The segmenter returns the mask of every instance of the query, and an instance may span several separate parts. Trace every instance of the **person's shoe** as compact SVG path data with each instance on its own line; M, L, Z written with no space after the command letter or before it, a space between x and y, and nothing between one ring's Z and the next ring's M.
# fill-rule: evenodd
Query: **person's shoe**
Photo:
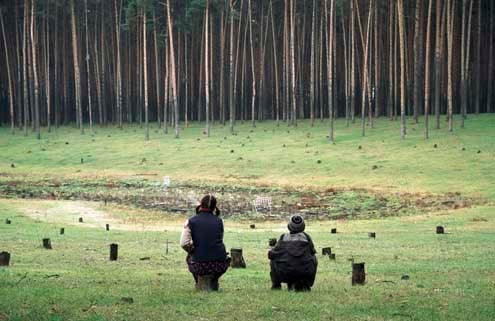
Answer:
M281 284L272 284L271 289L272 290L281 290L282 288Z

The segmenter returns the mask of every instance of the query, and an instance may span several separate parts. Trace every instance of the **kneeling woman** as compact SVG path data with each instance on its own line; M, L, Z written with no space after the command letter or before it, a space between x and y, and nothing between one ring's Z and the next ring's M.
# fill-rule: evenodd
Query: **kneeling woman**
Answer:
M225 273L229 266L229 262L223 241L223 236L224 232L223 221L218 217L220 213L217 207L217 200L213 195L208 195L202 198L201 203L196 209L196 215L190 218L185 222L181 237L181 246L188 254L187 259L188 269L193 275L197 286L199 276L209 278L211 282L211 290L218 290L218 279Z

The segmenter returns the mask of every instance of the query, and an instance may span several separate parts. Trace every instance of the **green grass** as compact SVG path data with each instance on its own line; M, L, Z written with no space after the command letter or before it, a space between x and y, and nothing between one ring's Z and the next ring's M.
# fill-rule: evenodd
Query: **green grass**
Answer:
M311 293L270 292L269 268L266 256L268 239L280 235L286 228L286 221L256 222L256 230L249 229L250 220L225 219L225 242L228 248L242 246L248 268L229 270L221 280L221 292L212 294L196 293L184 262L185 254L177 245L184 216L117 205L63 201L43 201L23 199L0 199L0 251L12 252L11 267L0 269L0 320L298 320L495 320L495 206L495 114L468 117L465 129L455 128L454 133L431 129L431 140L423 140L423 125L409 122L407 140L400 141L398 123L380 119L365 137L361 137L358 123L347 129L341 120L336 122L336 144L327 141L327 124L318 122L314 128L305 120L297 128L265 122L252 129L248 124L236 126L237 136L230 135L227 128L213 126L211 138L203 137L201 125L196 123L183 131L180 139L165 135L153 124L150 142L144 142L144 131L136 125L124 128L96 128L96 133L81 135L76 128L63 127L46 134L39 142L34 136L10 135L8 128L0 128L0 191L12 189L11 182L18 181L17 189L45 193L45 187L74 194L76 200L81 193L99 193L100 184L133 182L137 195L149 191L139 186L151 186L163 176L202 192L215 184L229 186L234 196L247 193L252 185L273 195L286 189L298 192L290 195L290 202L312 189L324 196L329 187L346 191L333 201L335 208L374 207L375 200L357 192L362 188L377 196L381 193L390 199L408 199L406 193L415 195L456 193L480 201L470 208L426 212L420 207L401 216L356 220L307 220L307 228L319 250L330 245L337 256L336 262L320 256L316 283ZM354 287L350 284L350 258L366 263L367 285ZM108 245L113 242L120 244L119 261L108 262ZM102 215L78 225L76 217L87 215L92 208ZM42 237L51 237L54 249L50 251L41 248ZM436 225L444 225L448 234L434 234ZM122 302L121 297L133 297L134 304ZM375 240L366 237L371 230L378 234ZM105 232L104 222L111 222L111 232ZM338 227L339 234L329 234L330 227ZM166 240L171 241L169 254L165 255ZM66 235L58 235L59 227L65 227ZM3 224L6 218L12 219L13 225ZM126 189L117 189L116 193L126 193ZM55 182L70 183L58 187ZM400 280L406 273L411 279Z
M249 229L249 224L226 220L225 242L228 248L242 246L247 264L247 269L230 269L221 280L221 292L209 294L196 293L184 262L185 254L178 246L180 219L165 220L157 217L155 222L167 225L167 232L141 232L89 227L76 223L71 225L30 218L26 214L26 209L42 212L59 205L59 200L27 203L19 200L0 200L0 222L11 217L13 225L0 224L0 248L12 253L11 268L0 268L0 320L373 320L492 320L495 316L495 277L493 255L495 241L493 207L480 207L449 212L375 220L308 222L307 228L320 252L323 246L331 246L337 257L336 262L320 256L316 283L311 293L274 292L270 290L269 268L266 256L268 238L278 236L285 228L285 222L257 223L256 231ZM350 257L366 263L367 284L363 286L350 286ZM113 242L119 243L119 261L108 262L108 245ZM53 250L42 250L41 240L44 236L52 238ZM116 216L139 218L142 213L129 210ZM444 225L448 234L436 236L434 227L439 224ZM121 297L133 297L134 304L123 303ZM369 230L377 233L376 240L366 237ZM165 254L166 240L172 241L169 254ZM338 227L338 234L329 234L330 227ZM63 225L66 231L64 237L57 234ZM140 261L141 257L150 257L150 261ZM406 273L410 280L400 280ZM146 220L148 227L154 223Z
M143 129L137 126L127 127L121 130L112 127L96 129L96 133L81 135L76 128L63 127L50 133L43 132L43 138L38 142L33 134L25 138L19 131L13 137L6 128L0 128L0 172L15 176L24 175L44 177L64 176L69 177L133 177L137 174L157 174L156 179L166 175L171 176L173 181L206 181L247 186L251 185L320 188L334 187L341 188L363 188L389 191L446 193L456 192L495 199L495 171L493 165L495 158L495 114L469 116L465 129L456 128L452 134L444 128L440 130L431 129L431 139L423 140L423 125L408 121L408 135L406 140L400 141L398 123L383 119L376 120L375 129L367 129L367 137L361 137L358 123L347 129L342 119L336 122L336 144L330 144L326 137L328 131L326 123L317 122L315 128L307 121L300 122L298 128L288 127L284 124L277 128L273 122L259 123L255 129L247 124L236 126L237 136L230 135L227 127L213 126L211 138L203 137L201 125L196 123L182 131L181 139L174 139L172 134L163 135L161 130L152 125L151 140L145 143ZM11 168L12 162L17 167Z

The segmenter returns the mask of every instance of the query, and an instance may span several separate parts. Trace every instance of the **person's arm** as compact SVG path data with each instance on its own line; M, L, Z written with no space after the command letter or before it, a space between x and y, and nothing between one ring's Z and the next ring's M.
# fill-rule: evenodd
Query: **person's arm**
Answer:
M181 234L180 245L186 252L191 253L194 248L193 243L191 231L189 225L189 221L188 219L185 223Z
M279 238L276 244L272 249L268 251L268 257L271 261L274 257L274 254L280 247L281 242L284 236L284 234L282 234Z
M311 237L306 233L304 233L308 239L310 247L310 251L312 255L314 255L318 252L316 252L314 244Z

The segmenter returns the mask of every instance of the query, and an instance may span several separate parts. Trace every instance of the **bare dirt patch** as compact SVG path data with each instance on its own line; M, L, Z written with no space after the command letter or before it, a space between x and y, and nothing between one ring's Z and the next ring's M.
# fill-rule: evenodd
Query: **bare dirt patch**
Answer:
M172 216L190 214L202 196L211 192L217 196L224 217L232 217L240 219L281 219L297 213L315 219L361 219L409 215L448 210L455 210L483 203L480 199L469 198L459 193L438 194L418 193L397 193L360 189L338 189L330 187L319 190L306 190L286 189L254 186L214 185L202 183L173 182L170 186L164 186L157 178L126 180L111 180L107 179L91 180L55 180L51 179L31 180L24 178L0 179L0 197L11 198L82 201L97 202L158 212ZM257 197L269 197L272 201L271 210L255 210L253 202ZM73 212L81 212L78 208L73 208ZM101 215L96 211L92 215Z
M131 231L163 231L180 230L182 227L179 222L171 222L165 219L161 222L157 220L152 221L140 220L133 216L128 219L114 214L112 210L108 211L100 208L101 204L96 202L78 201L57 201L35 200L31 200L28 202L23 202L19 207L22 212L27 216L44 222L93 228L100 228L104 229L106 224L110 224L111 229ZM83 219L83 224L78 221L81 216Z

